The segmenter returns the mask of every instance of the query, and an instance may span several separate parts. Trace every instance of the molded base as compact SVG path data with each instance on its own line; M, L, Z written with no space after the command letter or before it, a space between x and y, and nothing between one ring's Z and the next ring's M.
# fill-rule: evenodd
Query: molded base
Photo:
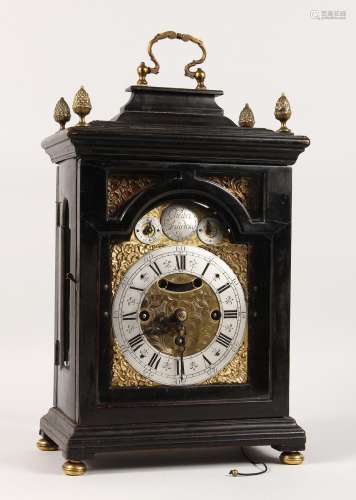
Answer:
M298 426L293 418L289 417L258 418L254 419L249 418L230 420L214 420L178 422L173 423L121 424L108 423L104 425L91 425L77 424L67 417L59 409L53 408L41 420L40 424L41 432L55 442L62 451L65 458L69 460L84 460L102 452L154 449L190 448L224 446L248 446L269 445L282 452L292 452L305 450L305 432Z

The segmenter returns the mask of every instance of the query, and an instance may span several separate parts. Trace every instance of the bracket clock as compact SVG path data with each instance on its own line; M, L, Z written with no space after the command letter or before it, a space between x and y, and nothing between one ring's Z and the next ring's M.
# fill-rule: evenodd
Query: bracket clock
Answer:
M83 475L86 460L101 452L196 447L269 445L281 452L282 463L301 464L306 435L289 414L289 348L291 229L291 166L310 143L307 137L294 135L285 125L292 112L284 94L277 100L275 115L282 125L277 131L254 127L253 111L247 104L240 114L239 125L228 119L215 101L223 91L206 89L204 70L192 68L205 60L206 52L202 41L194 37L169 31L155 36L148 46L153 65L139 64L137 85L129 87L130 100L112 120L84 122L92 104L83 86L75 96L72 109L79 115L79 124L65 129L71 113L63 98L57 103L54 116L61 129L43 141L43 147L57 167L56 266L56 298L54 352L54 404L40 421L40 450L61 450L66 460L63 467L67 475ZM195 42L202 51L202 57L185 66L185 74L197 81L196 89L149 87L146 78L160 70L152 49L155 42L164 38Z

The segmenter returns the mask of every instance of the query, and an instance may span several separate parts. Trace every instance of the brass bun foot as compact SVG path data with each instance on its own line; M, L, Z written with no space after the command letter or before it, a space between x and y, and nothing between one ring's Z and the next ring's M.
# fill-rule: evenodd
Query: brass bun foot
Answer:
M84 475L87 470L86 466L83 462L79 461L71 460L67 460L63 465L63 470L66 475L73 476L79 476Z
M297 451L291 452L293 451L289 451L287 452L283 452L281 453L279 458L280 458L281 463L289 465L299 465L303 463L304 459L304 457L302 453Z
M52 441L47 438L41 437L37 442L37 448L42 451L56 451L58 450L58 446Z

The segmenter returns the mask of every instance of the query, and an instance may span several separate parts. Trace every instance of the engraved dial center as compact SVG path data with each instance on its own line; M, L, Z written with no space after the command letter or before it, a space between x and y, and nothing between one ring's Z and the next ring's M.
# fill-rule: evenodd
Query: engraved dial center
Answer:
M161 352L172 355L178 355L177 346L185 345L184 356L188 356L201 351L210 343L217 334L219 322L212 318L211 312L220 309L218 299L210 286L204 281L188 273L174 273L154 283L146 292L141 304L140 314L142 331L152 346ZM182 339L182 325L185 329L184 343ZM200 328L204 321L204 329Z

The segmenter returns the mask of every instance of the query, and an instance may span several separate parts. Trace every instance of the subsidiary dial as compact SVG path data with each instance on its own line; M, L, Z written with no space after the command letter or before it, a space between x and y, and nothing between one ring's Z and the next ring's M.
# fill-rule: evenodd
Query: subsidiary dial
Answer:
M135 227L135 235L142 243L147 244L151 244L156 242L160 239L162 232L161 224L158 219L159 218L146 216L139 220Z
M198 219L193 211L184 206L176 204L178 205L172 205L166 208L162 213L161 222L163 231L168 238L175 241L182 241L189 238L197 229Z
M212 217L208 217L201 220L198 226L198 230L197 232L198 236L203 243L210 244L216 244L221 242L223 238L223 230L221 225L218 219Z

